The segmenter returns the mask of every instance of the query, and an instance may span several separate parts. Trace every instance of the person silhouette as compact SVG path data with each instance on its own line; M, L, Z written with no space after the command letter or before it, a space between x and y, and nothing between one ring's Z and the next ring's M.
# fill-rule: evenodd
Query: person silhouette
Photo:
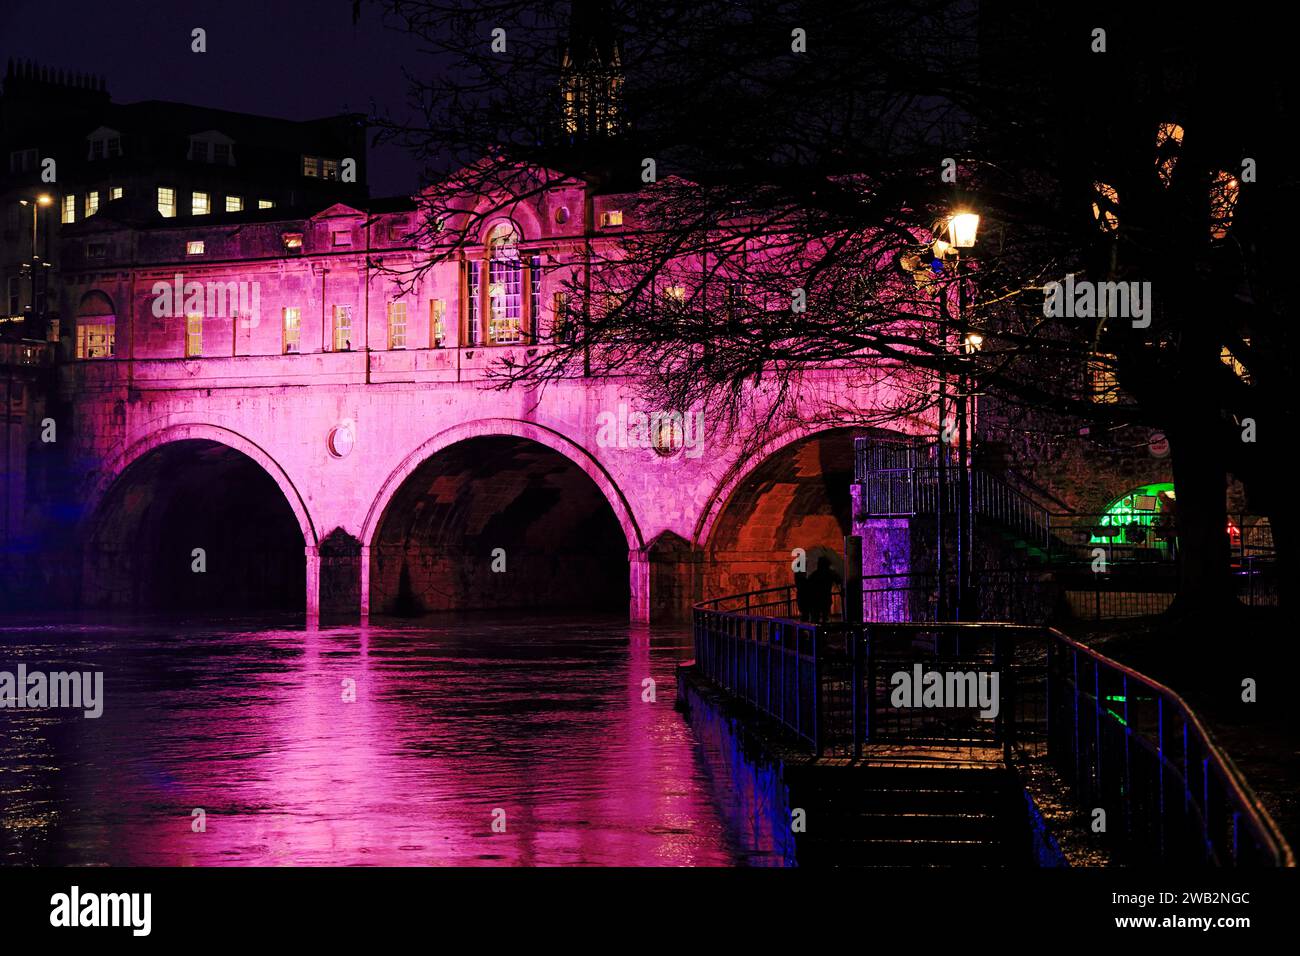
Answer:
M833 597L834 588L840 583L840 576L832 569L830 558L821 555L818 560L817 569L807 577L805 588L811 620L816 623L824 623L829 619Z

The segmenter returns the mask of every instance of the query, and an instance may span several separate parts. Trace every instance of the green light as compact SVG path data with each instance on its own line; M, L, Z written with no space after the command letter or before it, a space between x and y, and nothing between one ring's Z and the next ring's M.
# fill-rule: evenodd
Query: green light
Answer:
M1142 529L1150 529L1163 509L1163 500L1160 495L1166 493L1172 498L1174 490L1174 483L1165 482L1148 484L1132 490L1112 502L1098 521L1100 527L1127 528L1134 525ZM1163 549L1169 547L1166 539L1156 537L1148 530L1134 532L1125 531L1111 538L1095 533L1090 536L1090 543L1103 543L1110 541L1147 546ZM1138 500L1144 498L1153 499L1151 508L1139 508L1135 506Z

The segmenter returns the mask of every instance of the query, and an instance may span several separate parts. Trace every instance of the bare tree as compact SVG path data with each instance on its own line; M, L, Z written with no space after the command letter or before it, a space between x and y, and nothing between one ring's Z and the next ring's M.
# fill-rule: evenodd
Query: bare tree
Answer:
M1182 554L1179 603L1193 613L1232 606L1224 490L1229 472L1244 482L1256 507L1271 518L1280 556L1287 559L1293 519L1282 448L1294 415L1291 333L1279 284L1294 177L1281 152L1291 108L1287 86L1271 81L1266 28L1235 21L1226 34L1190 18L1118 4L1045 14L1026 2L738 2L549 4L402 0L385 4L387 18L428 43L431 69L412 75L413 120L382 124L431 164L422 237L449 256L518 199L570 181L635 194L623 243L572 250L567 313L527 362L497 369L502 386L585 374L636 373L660 408L701 406L752 430L756 386L770 427L794 414L806 371L834 364L865 382L890 377L904 399L880 416L923 413L935 402L934 375L965 372L1000 401L1106 425L1138 424L1164 429L1172 447ZM935 226L963 208L983 217L979 246L955 260L934 247ZM1066 275L1094 291L1092 302L1063 298Z

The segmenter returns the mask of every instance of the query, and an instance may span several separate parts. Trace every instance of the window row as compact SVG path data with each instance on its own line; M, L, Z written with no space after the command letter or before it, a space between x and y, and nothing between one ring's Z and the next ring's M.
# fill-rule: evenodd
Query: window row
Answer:
M157 210L165 218L174 218L177 214L178 193L176 189L169 187L157 187ZM190 196L190 215L207 215L213 211L213 194L201 191L191 191ZM224 198L224 211L228 213L233 212L242 212L245 208L245 200L243 196L227 194ZM260 198L257 202L257 209L274 209L274 201Z

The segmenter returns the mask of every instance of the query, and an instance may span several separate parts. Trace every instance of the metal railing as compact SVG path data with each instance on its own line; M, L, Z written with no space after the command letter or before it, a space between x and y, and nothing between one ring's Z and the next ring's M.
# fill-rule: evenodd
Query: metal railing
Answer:
M1185 702L1175 692L1047 627L993 623L815 624L753 610L775 611L783 600L772 589L696 605L693 616L696 667L707 680L789 731L796 744L819 756L860 757L869 744L1016 748L1045 754L1070 786L1079 812L1107 811L1106 838L1123 860L1236 865L1294 866L1292 851L1235 766L1217 747ZM940 682L949 696L928 702L916 679Z
M1048 632L1046 680L1048 757L1071 787L1078 807L1105 810L1107 838L1124 862L1155 861L1180 864L1295 866L1294 853L1229 757L1220 750L1185 701L1171 689L1053 630Z

